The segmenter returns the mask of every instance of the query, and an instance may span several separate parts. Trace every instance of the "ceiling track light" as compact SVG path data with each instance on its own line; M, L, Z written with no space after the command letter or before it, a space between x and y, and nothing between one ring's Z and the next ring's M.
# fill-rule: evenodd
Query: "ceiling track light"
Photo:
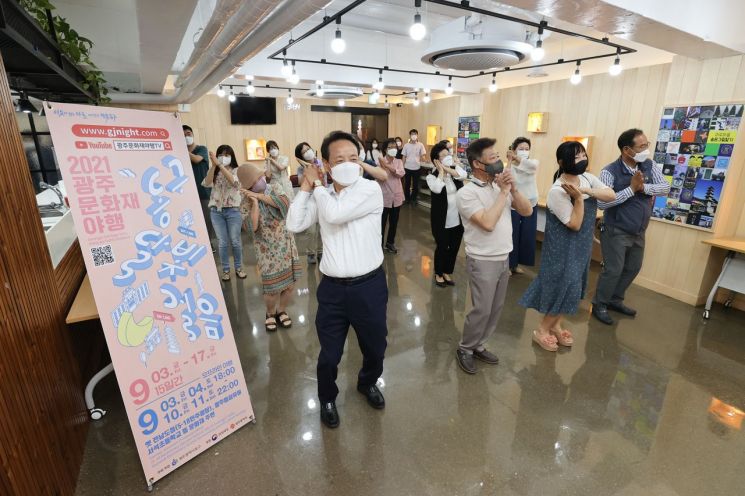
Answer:
M423 102L426 104L430 102L431 100L430 94L430 90L429 89L425 89L424 92Z
M233 91L232 87L231 87L229 96L228 97L229 102L231 102L231 103L236 101L236 97Z
M580 71L580 68L581 60L576 61L576 68L570 79L571 84L576 85L577 85L581 82L582 78Z
M620 63L620 49L621 48L617 49L617 53L613 64L609 67L609 73L611 76L615 76L619 75L622 71L623 69Z
M334 53L339 54L343 53L346 47L346 43L342 36L340 28L341 22L341 16L338 16L336 19L337 30L336 28L335 36L331 43L331 48Z
M421 14L419 12L419 8L421 8L421 0L415 0L414 4L417 10L414 18L414 22L411 26L409 30L410 37L417 41L423 40L427 33L426 26L422 22Z
M452 86L452 76L449 76L448 78L449 80L448 85L445 90L445 93L448 95L452 95L454 91L454 90Z
M538 29L538 39L535 46L531 52L531 61L538 62L544 59L545 54L545 50L542 46L543 42L542 37L544 31L543 27L546 21L542 21L541 25Z
M418 98L418 94L416 91L415 94L413 104L415 107L419 106L419 102L420 103Z
M373 86L373 88L380 91L384 89L385 85L383 81L383 69L379 69L379 76L378 80Z
M245 93L252 96L255 92L256 89L250 81L249 82L246 88Z
M38 111L28 98L25 93L21 93L18 100L16 104L16 109L15 107L16 112L21 112L25 113L30 114L38 112Z
M281 74L286 78L288 78L292 73L292 68L289 64L286 58L286 50L284 50L283 53L283 65L281 69Z
M222 98L225 97L226 93L222 86L223 85L219 85L216 93L218 97Z
M288 91L288 96L286 99L286 101L287 105L291 105L294 103L294 99L292 96L292 91L290 88Z
M345 100L343 99L339 99L338 102L338 106L340 107L344 107L345 105Z
M496 82L496 73L495 71L492 75L492 79L491 83L488 88L491 93L495 93L496 92L498 88Z

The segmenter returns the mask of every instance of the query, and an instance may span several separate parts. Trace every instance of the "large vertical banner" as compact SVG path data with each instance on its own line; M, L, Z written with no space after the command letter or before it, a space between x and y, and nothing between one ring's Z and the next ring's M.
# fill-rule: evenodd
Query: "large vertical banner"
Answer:
M170 113L53 103L45 105L48 122L103 329L146 478L150 485L250 421L254 417L213 258L179 117Z
M675 107L664 107L653 158L671 185L670 193L665 197L656 197L652 218L688 226L710 230L713 226L743 113L744 104L728 104L722 105Z

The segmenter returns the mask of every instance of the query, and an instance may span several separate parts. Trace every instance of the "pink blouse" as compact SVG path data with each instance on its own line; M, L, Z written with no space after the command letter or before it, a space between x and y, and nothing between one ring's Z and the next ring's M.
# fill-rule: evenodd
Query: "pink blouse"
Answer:
M399 207L403 204L404 198L404 194L401 179L405 174L404 164L401 159L395 158L389 163L387 157L381 157L378 164L385 163L385 169L388 174L388 178L384 181L378 181L382 190L385 208Z

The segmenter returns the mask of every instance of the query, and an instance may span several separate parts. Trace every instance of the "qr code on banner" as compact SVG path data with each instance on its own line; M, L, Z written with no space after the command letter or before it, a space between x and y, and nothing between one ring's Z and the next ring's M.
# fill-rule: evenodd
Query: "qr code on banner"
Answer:
M113 254L111 245L104 245L106 246L94 247L91 248L91 253L93 258L94 264L96 267L109 264L116 262L115 261Z

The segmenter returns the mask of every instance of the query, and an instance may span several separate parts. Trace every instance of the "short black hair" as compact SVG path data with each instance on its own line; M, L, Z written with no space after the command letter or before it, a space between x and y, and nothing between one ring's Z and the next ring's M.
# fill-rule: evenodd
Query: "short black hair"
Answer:
M556 157L559 168L554 176L554 181L559 177L564 170L571 168L575 165L575 156L581 151L587 154L585 147L579 141L566 141L559 145L556 151Z
M470 166L473 166L473 162L480 159L484 150L493 146L496 144L497 140L492 138L480 138L470 143L466 150L467 161Z
M345 140L350 142L354 144L359 154L360 146L356 137L350 133L341 130L337 130L330 133L325 137L322 143L321 148L321 155L324 160L329 160L329 146L333 143L337 141L341 141Z
M409 132L409 134L413 134L414 133L418 134L418 131L415 129L411 129Z
M295 156L297 159L304 160L303 156L302 155L302 150L304 146L309 146L307 147L312 148L311 145L306 142L300 142L295 148L295 153L294 151Z
M523 143L527 143L529 147L532 147L531 140L525 137L517 137L513 142L511 146L511 150L515 151L519 145Z
M278 149L279 151L279 147L276 141L272 140L270 140L266 142L266 146L265 147L267 152L269 152L272 147L274 147Z
M387 153L387 150L391 143L395 147L393 148L397 148L397 146L394 138L388 138L383 141L382 148L379 149L382 150L382 153Z
M182 128L184 132L187 131L189 131L193 133L193 129L190 126L186 125L182 125Z
M619 136L617 143L619 150L622 151L624 147L628 147L633 148L634 144L634 139L638 136L644 134L642 130L637 128L633 128L625 131Z
M443 150L447 150L447 146L448 140L444 140L439 142L433 146L430 152L430 158L433 163L435 159L439 160L439 155Z

